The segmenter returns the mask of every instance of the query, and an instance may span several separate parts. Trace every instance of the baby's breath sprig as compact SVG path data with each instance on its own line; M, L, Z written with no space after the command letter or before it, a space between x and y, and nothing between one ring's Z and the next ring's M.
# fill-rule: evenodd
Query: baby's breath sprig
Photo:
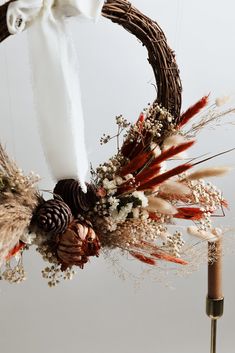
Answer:
M117 116L116 117L117 133L114 135L113 136L107 135L104 133L100 139L100 144L102 145L106 144L111 141L111 140L116 138L117 140L117 149L119 152L120 148L120 137L127 128L130 127L131 124L121 115Z

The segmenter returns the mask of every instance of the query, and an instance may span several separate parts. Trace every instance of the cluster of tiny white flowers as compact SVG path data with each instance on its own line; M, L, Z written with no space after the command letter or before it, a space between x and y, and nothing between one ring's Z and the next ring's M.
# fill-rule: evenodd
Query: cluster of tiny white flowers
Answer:
M163 127L162 121L161 123L160 121L156 122L157 121L153 118L155 117L148 117L143 123L143 127L146 131L150 132L153 138L156 137L160 137L161 135L161 131ZM137 125L134 129L135 132L138 127Z
M128 195L128 201L122 204L123 199L115 195L116 192L119 185L128 180L133 179L133 175L129 174L123 178L119 177L115 177L114 179L110 180L106 178L102 181L102 186L105 191L106 196L101 198L95 205L94 210L99 216L109 217L113 220L109 224L108 231L114 231L119 223L124 223L131 215L131 218L137 219L139 218L143 220L148 218L149 216L148 212L142 208L147 207L148 203L148 199L145 195L144 192L136 191ZM136 200L137 204L134 203L134 200L132 203L132 199Z
M204 180L200 179L201 180L194 181L190 181L189 180L188 185L192 191L193 199L194 202L198 204L202 205L201 209L204 213L204 218L199 222L200 226L200 230L206 230L212 228L211 214L219 208L221 207L221 202L222 204L223 199L221 191L216 188L213 184L209 182L205 182Z
M116 193L117 191L117 186L116 181L115 179L111 180L110 180L107 178L105 178L102 182L103 185L102 185L105 190L107 191L107 195L112 195Z
M133 205L133 203L127 203L126 205L121 207L119 211L117 209L111 212L111 217L113 218L114 222L118 224L121 223L125 222L128 216L132 211Z
M16 284L20 283L25 280L26 280L26 275L21 258L16 265L17 266L11 267L11 265L9 261L8 263L7 261L5 270L1 273L0 278L1 279L3 279L12 284Z
M28 191L34 187L36 183L40 180L40 176L34 173L35 172L30 172L29 175L26 176L24 175L22 170L21 169L17 169L14 174L14 176L9 179L11 189L21 192L27 193Z
M56 257L52 252L50 247L48 243L44 242L36 248L36 251L41 254L42 257L44 261L55 264L57 264L59 263Z
M42 269L42 275L45 279L49 280L48 283L49 287L54 287L59 284L61 280L72 280L77 271L73 270L75 269L69 268L62 272L61 269L60 265L55 265L57 264L46 267L43 271Z
M127 121L128 120L124 118L123 115L120 115L116 117L116 124L120 127L118 128L124 129L128 128L130 125L131 124Z
M139 191L135 191L132 193L132 197L133 196L138 199L140 200L142 208L143 207L147 207L148 205L148 199L145 195L144 192Z
M113 136L107 135L104 133L100 139L100 144L102 145L106 144L112 139L116 137L117 138L119 138L123 131L129 127L130 125L130 123L121 115L120 115L116 117L116 123L118 127L118 130L117 135Z
M167 130L171 131L171 132L175 130L175 126L173 122L173 117L167 110L155 103L143 110L144 120L133 124L123 124L125 128L129 127L124 136L130 143L141 138L141 134L142 130L145 134L147 132L151 134L152 140L158 140L161 136L163 129L165 135L166 123L167 121ZM157 115L157 120L156 118ZM126 119L125 122L126 123Z
M98 179L103 180L106 178L110 180L114 179L113 178L117 173L117 172L121 166L122 162L124 157L120 154L117 154L117 155L110 159L109 161L99 165L99 166L96 170L96 175Z
M56 257L52 252L49 245L45 242L45 238L43 243L43 236L40 242L39 240L40 246L39 244L36 250L42 255L43 260L50 263L50 265L43 269L42 272L42 277L48 280L48 283L49 287L53 287L60 283L61 280L71 280L75 274L76 273L74 269L73 268L69 268L64 271L61 270L61 265Z
M34 244L35 241L37 236L36 235L35 233L26 232L26 234L25 232L22 236L21 234L20 240L24 243L28 245L30 245Z
M147 241L155 242L161 240L160 234L166 231L166 227L150 220L151 219L126 219L126 221L122 223L116 224L113 223L112 217L106 218L106 224L104 224L104 220L100 218L100 222L98 226L102 231L102 243L104 247L113 248L117 247L123 249L131 250L131 248L138 246L141 250L142 244L141 246L142 242ZM112 226L115 225L115 227Z
M192 181L188 183L190 183L190 187L192 191L194 198L195 202L201 204L209 210L213 211L217 209L217 207L221 205L221 201L223 200L222 196L221 191L216 188L213 184L209 182L205 182L204 180L198 180L196 181Z
M165 120L169 122L170 124L173 120L173 117L169 112L168 110L161 106L155 103L156 104L151 105L147 112L147 117L151 117L156 115L157 112L159 115L159 120L165 121L163 120Z
M171 235L171 234L167 236L165 241L162 244L162 249L168 252L174 256L180 258L181 256L181 250L185 243L185 242L183 239L182 233L178 231L175 232L175 233Z
M163 123L167 122L168 130L170 131L174 131L175 127L173 123L173 116L163 107L155 103L145 110L146 118L144 122L143 121L143 126L146 130L152 134L153 139L161 137L161 133L164 128L165 131L165 124ZM158 116L157 122L156 120L156 116Z
M113 211L117 210L118 204L119 206L120 200L118 198L111 196L107 199L107 200L110 206L109 207L109 212L113 212Z
M94 207L93 211L98 215L102 217L107 217L109 215L108 206L108 199L106 197L102 197L99 201L97 201L95 206Z
M106 135L105 132L100 139L100 144L102 145L106 144L111 140L111 136L110 135Z

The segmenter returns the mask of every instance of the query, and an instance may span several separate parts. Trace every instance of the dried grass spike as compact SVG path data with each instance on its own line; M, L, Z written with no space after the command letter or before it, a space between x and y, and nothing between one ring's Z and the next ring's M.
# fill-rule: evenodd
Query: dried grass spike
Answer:
M160 185L160 193L171 195L190 195L192 192L188 186L182 183L169 180Z
M201 111L208 103L209 99L209 95L202 97L199 101L189 108L188 109L186 112L181 115L178 125L178 129L179 129L190 121L192 117L193 117Z
M147 205L146 209L151 212L156 212L169 215L173 215L177 213L177 209L164 199L157 197L151 196L149 197L148 198L148 207Z
M229 167L212 167L208 168L204 168L194 172L188 175L185 179L190 180L195 180L212 177L222 176L227 174L232 169Z

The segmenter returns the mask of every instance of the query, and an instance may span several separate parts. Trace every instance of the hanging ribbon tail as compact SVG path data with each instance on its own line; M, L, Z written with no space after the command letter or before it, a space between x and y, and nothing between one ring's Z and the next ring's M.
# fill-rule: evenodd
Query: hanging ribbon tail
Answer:
M52 174L56 181L63 179L78 179L82 188L86 191L85 181L88 168L88 161L84 135L84 123L80 89L78 77L78 62L75 49L67 30L65 16L76 16L96 19L101 12L103 1L93 0L73 0L55 1L51 0L43 1L16 1L9 5L8 24L11 32L17 32L29 25L28 37L35 106L37 114L39 131L46 159ZM36 5L34 9L31 8Z

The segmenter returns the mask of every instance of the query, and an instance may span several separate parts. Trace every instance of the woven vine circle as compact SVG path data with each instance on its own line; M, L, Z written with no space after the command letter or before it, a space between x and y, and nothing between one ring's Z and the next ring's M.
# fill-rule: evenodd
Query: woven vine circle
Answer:
M156 81L157 89L157 96L155 101L160 104L170 112L174 118L174 123L179 119L181 107L181 95L182 89L178 66L176 62L174 53L168 45L165 35L157 23L143 14L128 1L124 0L107 0L103 7L102 12L103 16L118 24L138 38L146 48L148 52L148 60L153 70ZM8 31L6 21L6 15L8 6L11 1L10 1L0 7L0 41L5 40L10 34Z

